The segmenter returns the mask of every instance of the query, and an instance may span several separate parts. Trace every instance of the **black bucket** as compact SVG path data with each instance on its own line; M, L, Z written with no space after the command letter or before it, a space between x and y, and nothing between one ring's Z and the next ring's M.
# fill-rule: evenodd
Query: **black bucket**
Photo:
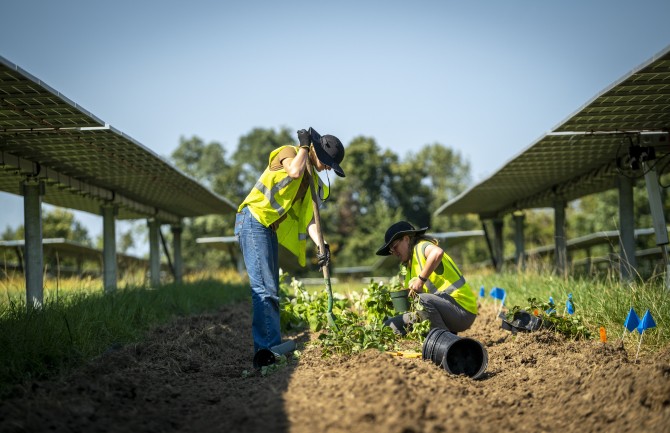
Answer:
M486 350L483 345L476 340L465 337L459 337L445 329L434 328L429 332L423 345L422 359L430 359L433 363L442 367L450 374L459 375L465 375L475 379L481 377L485 371L488 363L488 355Z
M267 349L261 349L256 352L253 359L253 365L255 368L259 368L273 364L277 362L277 358L290 352L296 349L296 343L292 340L287 340L285 342Z

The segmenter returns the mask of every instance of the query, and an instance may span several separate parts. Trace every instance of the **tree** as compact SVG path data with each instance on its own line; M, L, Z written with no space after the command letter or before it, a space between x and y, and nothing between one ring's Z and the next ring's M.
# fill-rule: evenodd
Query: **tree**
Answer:
M373 138L360 136L354 139L346 148L346 154L342 166L347 176L343 179L339 179L333 184L331 201L336 204L326 207L322 214L327 222L325 226L330 230L329 239L331 250L336 252L337 264L343 266L351 266L374 263L378 258L373 254L383 242L385 231L392 223L404 219L418 226L431 226L431 216L438 203L465 188L470 177L468 164L461 161L460 155L437 143L423 148L415 155L410 154L404 162L391 150L381 151ZM444 173L458 173L457 178L450 182L442 179Z
M92 242L89 236L88 231L82 223L76 220L73 213L65 209L56 207L52 211L48 211L43 214L42 221L42 238L62 238L88 246L92 246ZM17 229L15 233L16 238L21 239L25 239L25 227L21 224Z
M83 224L75 219L75 214L63 208L55 207L51 210L43 213L42 220L42 239L56 238L60 238L87 246L92 247L93 245L86 228ZM45 255L44 261L51 269L62 268L72 266L81 267L82 257L77 258L71 257L63 257L57 254ZM19 225L15 231L8 227L3 234L3 239L13 239L18 240L25 239L25 229L24 225Z
M469 166L458 153L437 143L426 146L414 155L410 154L404 162L395 152L380 149L373 138L360 136L353 139L346 147L346 155L341 165L347 175L345 179L338 178L331 172L320 173L321 180L332 185L330 197L326 199L321 215L325 234L330 244L334 265L349 266L374 263L378 259L374 253L383 240L386 228L402 218L420 226L431 226L432 213L437 207L463 190L470 181ZM230 160L226 161L224 149L215 142L207 144L197 137L181 139L179 148L171 155L176 165L188 174L210 186L216 192L236 203L242 202L268 164L270 153L279 146L296 143L295 133L285 127L278 130L255 128L241 138ZM194 266L234 264L236 251L215 251L194 245L197 237L232 235L234 225L231 218L220 216L207 216L184 221L183 239L186 262ZM462 217L462 221L473 225L471 218Z
M416 155L410 154L407 163L413 166L425 168L425 174L421 182L431 193L432 197L429 207L431 213L464 191L471 183L470 165L468 161L464 160L460 153L439 143L435 143L424 146ZM476 219L465 215L445 216L432 217L427 223L430 227L440 231L445 231L455 228L462 230L474 230L478 225Z
M253 187L257 180L268 165L270 153L275 149L284 145L297 145L297 135L292 133L288 128L284 127L277 131L271 129L255 128L247 135L240 137L239 143L236 151L233 156L233 164L236 168L235 173L238 177L237 181L241 187L236 198L241 201Z
M267 165L270 152L281 145L295 144L290 131L286 127L280 130L256 128L241 138L232 158L227 161L225 149L217 142L206 143L196 135L188 139L181 138L179 146L171 156L175 165L197 180L202 182L218 194L227 198L235 204L241 203L255 184L258 178ZM235 265L238 253L237 248L220 250L204 247L195 243L197 238L204 237L229 236L233 234L234 216L226 215L210 215L184 220L182 233L183 253L187 266L198 268L215 267Z
M10 226L6 226L5 229L2 234L1 237L2 240L15 240L20 239L20 237L16 230L11 228Z
M392 199L393 194L390 182L392 177L390 165L397 162L397 156L389 151L381 152L374 139L360 136L356 138L346 147L344 160L341 165L346 175L345 179L337 178L331 186L330 197L321 213L323 224L335 263L342 266L350 266L373 263L376 259L371 252L376 240L383 239L383 224L387 217L389 207L387 201Z

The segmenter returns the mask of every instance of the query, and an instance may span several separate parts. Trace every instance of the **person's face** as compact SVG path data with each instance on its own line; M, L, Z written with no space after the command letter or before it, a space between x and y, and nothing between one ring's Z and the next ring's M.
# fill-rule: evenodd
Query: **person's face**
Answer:
M389 248L390 252L399 259L403 263L408 261L410 257L409 244L409 236L405 235L397 239L392 242Z
M310 150L310 159L312 163L313 166L317 172L320 172L324 170L329 170L332 168L322 163L318 158L315 152L313 147L311 147Z

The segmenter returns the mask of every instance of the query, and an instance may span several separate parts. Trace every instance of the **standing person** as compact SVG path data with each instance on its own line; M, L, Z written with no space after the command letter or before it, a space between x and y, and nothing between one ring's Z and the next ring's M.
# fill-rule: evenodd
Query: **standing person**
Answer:
M298 131L299 146L285 145L272 151L266 168L250 193L240 205L236 217L234 233L238 238L251 285L253 318L252 331L255 352L262 349L268 349L281 343L280 325L278 243L282 245L295 254L301 266L306 266L306 242L307 234L318 247L318 234L313 217L313 206L306 169L308 161L317 172L333 169L339 177L346 177L340 165L345 153L342 143L337 137L330 135L321 136L310 127L309 131L302 129ZM318 266L327 266L331 257L327 243L323 252L317 251ZM312 172L313 186L319 188L318 176ZM327 193L327 188L321 184L322 189Z
M398 333L404 335L412 324L429 318L432 328L441 328L456 333L466 330L471 327L478 313L476 297L455 263L437 244L437 240L424 236L428 228L415 229L408 221L399 221L388 228L385 234L385 244L375 253L382 256L395 255L407 269L405 277L405 287L411 290L410 294L419 296L423 311L416 313L406 313L389 319L384 323Z

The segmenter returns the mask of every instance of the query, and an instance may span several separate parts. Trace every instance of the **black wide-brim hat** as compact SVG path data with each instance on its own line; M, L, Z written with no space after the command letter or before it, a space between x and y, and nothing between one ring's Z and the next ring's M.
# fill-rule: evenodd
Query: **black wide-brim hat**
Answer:
M390 245L394 240L405 235L423 235L428 230L428 226L420 229L415 229L408 221L399 221L390 226L385 233L385 244L377 250L376 255L385 256L391 255L390 249Z
M333 169L338 176L345 177L345 173L339 165L343 160L345 152L344 148L340 140L336 137L332 135L321 135L310 126L309 131L310 137L319 161L325 165Z

